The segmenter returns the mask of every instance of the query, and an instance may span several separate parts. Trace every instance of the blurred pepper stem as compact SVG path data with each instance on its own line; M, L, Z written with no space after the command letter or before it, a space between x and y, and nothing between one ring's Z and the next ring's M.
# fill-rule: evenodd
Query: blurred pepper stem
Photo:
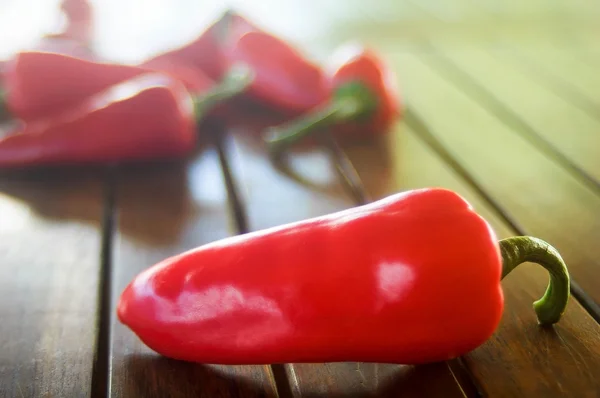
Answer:
M250 68L242 64L238 64L231 67L220 82L207 92L199 96L194 99L194 111L197 119L202 118L206 113L210 109L222 102L243 93L249 87L253 80L254 76Z
M335 92L330 102L308 114L285 124L269 129L265 135L265 139L270 155L274 157L280 156L286 149L305 138L315 134L320 130L334 125L362 119L370 116L377 106L377 99L367 87L362 82L349 82L340 86Z

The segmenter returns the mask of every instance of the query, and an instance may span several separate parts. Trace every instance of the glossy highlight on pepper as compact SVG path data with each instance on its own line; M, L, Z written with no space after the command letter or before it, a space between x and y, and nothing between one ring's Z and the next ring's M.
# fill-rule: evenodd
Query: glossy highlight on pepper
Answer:
M243 364L355 361L414 364L447 360L471 351L487 340L498 327L504 307L501 278L522 261L537 261L552 272L551 285L536 309L540 323L549 324L558 321L568 301L569 274L558 253L549 251L546 242L526 237L498 241L490 225L458 194L445 189L429 188L396 194L372 203L327 215L220 240L166 259L140 273L123 291L117 306L118 318L152 349L167 357L200 363ZM502 257L512 249L518 254Z

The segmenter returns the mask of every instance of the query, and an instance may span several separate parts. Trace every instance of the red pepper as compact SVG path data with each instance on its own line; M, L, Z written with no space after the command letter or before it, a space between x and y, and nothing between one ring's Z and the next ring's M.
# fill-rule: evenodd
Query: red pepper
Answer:
M96 62L58 53L31 51L18 53L5 67L4 76L4 96L0 100L0 118L16 118L26 122L46 118L76 105L84 99L113 85L148 72L161 71L182 80L191 91L202 91L212 82L199 71L190 69L176 63L168 63L166 59L149 67L141 67L130 65Z
M558 252L545 242L533 237L515 237L498 241L490 225L461 197L452 191L431 188L400 193L369 204L328 215L216 241L167 259L140 273L123 291L117 306L118 318L152 349L165 356L186 361L217 364L252 364L353 361L414 364L445 360L459 356L478 347L495 332L505 308L500 280L523 261L538 262L550 271L551 281L545 295L534 305L540 324L556 323L565 310L569 295L569 277L567 269Z
M255 79L245 95L283 112L296 114L305 112L327 100L329 93L327 80L321 68L307 59L298 51L282 40L272 35L262 31L240 31L232 30L222 50L227 65L242 63L248 65L254 73Z
M167 57L163 57L146 62L138 67L143 70L159 71L166 73L181 80L192 93L201 93L208 87L213 85L214 81L203 72L192 66L176 59ZM218 80L223 78L222 74L218 79Z
M186 45L158 56L151 61L167 56L190 64L202 70L212 78L219 78L232 64L245 63L252 69L255 78L246 95L284 112L300 113L312 108L328 98L327 82L323 72L318 66L307 59L297 50L282 40L264 31L239 14L229 10L214 23L196 40Z
M361 138L386 133L394 122L401 114L401 104L395 78L381 58L372 50L353 43L349 43L338 48L331 60L331 85L333 92L331 100L315 109L315 111L283 125L272 129L267 139L272 152L276 153L307 136L314 134L320 129L333 127L336 132L344 137Z
M220 84L195 99L180 81L164 74L152 73L140 75L113 86L88 98L80 105L52 118L28 123L24 130L0 139L0 168L17 168L53 164L96 163L161 158L173 158L189 154L195 148L197 123L210 107L243 91L249 83L250 74L233 69Z
M66 26L63 32L49 37L60 38L73 40L87 46L91 40L92 33L93 11L90 3L86 0L63 0L60 5L60 9L64 14L66 18Z
M221 51L222 44L232 28L239 32L259 29L245 18L232 10L227 10L197 38L189 43L158 55L146 61L142 65L151 64L164 58L172 59L189 65L202 71L208 76L213 79L220 79L227 70Z

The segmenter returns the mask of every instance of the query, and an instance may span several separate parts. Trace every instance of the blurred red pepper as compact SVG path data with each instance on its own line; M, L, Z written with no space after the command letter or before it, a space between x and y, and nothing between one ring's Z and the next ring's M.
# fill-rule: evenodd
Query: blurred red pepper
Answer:
M475 349L492 335L500 322L504 307L501 279L522 262L533 260L550 271L550 284L544 296L533 304L540 324L553 324L559 320L568 303L570 282L568 271L558 252L545 242L533 237L515 237L498 241L490 225L461 197L452 191L431 188L400 193L369 204L332 214L220 240L166 259L136 276L122 293L117 308L118 318L152 349L165 356L188 361L216 364L255 364L350 361L414 364L447 360Z
M372 136L387 132L393 123L401 114L401 107L396 80L381 58L372 50L353 43L349 43L339 47L332 57L330 67L334 70L331 74L331 85L333 92L331 100L323 104L307 115L270 130L266 138L272 153L276 154L305 137L314 134L321 129L332 127L336 133L346 138L356 138Z
M165 58L184 63L200 70L211 78L216 80L221 78L227 69L221 50L222 44L231 30L234 29L238 32L256 30L257 28L245 18L232 10L227 10L198 37L194 40L179 47L160 54L148 60L141 64L143 66L159 61Z
M261 31L247 31L239 32L233 29L223 46L223 55L227 65L238 63L244 63L252 69L256 78L245 96L249 97L282 112L293 114L299 114L307 111L327 100L329 93L327 80L323 71L320 67L306 58L298 51L282 40L268 33Z
M93 24L93 10L91 4L86 0L62 0L60 4L60 8L66 19L65 27L63 31L59 33L45 36L46 38L59 39L65 39L74 41L84 46L89 47L92 38Z
M192 93L200 93L210 86L214 84L214 80L209 77L203 72L190 65L176 59L167 57L162 57L159 59L155 59L138 66L140 70L163 72L181 80ZM216 79L217 80L223 79L223 74Z
M52 164L97 163L184 156L195 148L198 123L210 107L241 92L246 89L252 76L243 69L233 68L219 85L206 90L195 99L179 80L164 74L153 73L143 74L117 84L86 99L79 105L51 118L28 123L24 129L0 140L0 168L20 168Z
M59 53L89 59L96 59L99 57L94 53L93 46L93 10L91 4L86 0L61 0L60 7L62 18L58 22L60 30L44 34L40 37L39 41L27 50L43 51Z
M183 61L200 69L213 78L219 78L227 68L233 64L246 63L253 71L255 78L246 96L255 99L280 111L295 113L303 112L326 100L328 95L327 82L322 70L286 42L261 29L247 19L229 9L197 39L186 45L153 58L150 62L165 56Z
M147 67L143 67L114 63L96 62L58 53L31 51L25 51L18 54L5 65L4 76L4 92L0 100L0 119L4 118L19 119L26 122L49 117L77 104L84 99L113 85L145 73L156 71L167 73L180 80L193 92L202 91L212 84L211 80L200 72L174 62L170 63L165 59Z

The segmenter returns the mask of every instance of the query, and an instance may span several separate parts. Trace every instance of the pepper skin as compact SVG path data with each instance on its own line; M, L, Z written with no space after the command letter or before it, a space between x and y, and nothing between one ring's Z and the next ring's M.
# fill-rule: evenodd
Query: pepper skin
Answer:
M326 76L321 68L306 58L298 51L282 40L268 33L261 31L247 31L241 34L233 30L224 46L223 51L227 64L242 63L248 65L255 74L255 80L245 95L278 111L291 114L298 114L303 113L326 101L329 95L329 87Z
M98 163L143 160L158 158L173 158L187 155L195 148L198 123L209 108L241 92L248 86L251 76L233 68L231 73L217 86L194 98L180 81L164 74L152 73L140 75L114 86L88 98L80 105L51 118L30 123L22 130L0 139L0 168L21 168L54 164Z
M63 54L37 51L25 51L18 54L5 65L4 76L4 94L0 101L0 117L4 112L4 119L19 119L25 122L46 118L76 105L86 98L116 84L146 73L160 71L179 79L192 91L197 92L207 88L207 83L212 81L199 72L191 71L176 63L169 63L165 60L147 67L140 67L131 65L97 62Z
M139 65L140 69L144 70L155 71L166 73L181 80L192 93L201 93L214 84L214 80L208 77L208 76L191 65L185 63L174 58L164 57L157 58ZM222 75L217 79L219 80L223 77Z
M254 364L351 361L414 364L446 360L471 351L488 339L498 327L504 307L501 277L524 260L539 262L551 271L551 287L535 306L539 321L546 325L558 321L565 308L569 293L569 278L566 267L557 252L536 238L520 237L497 242L492 228L465 200L452 191L431 188L397 194L369 204L324 216L220 240L167 259L140 273L123 291L117 306L118 318L152 349L165 356L186 361L217 364Z
M395 78L384 62L373 50L354 43L347 43L336 50L330 60L328 68L333 94L330 101L323 104L310 113L279 127L272 128L265 136L272 154L277 154L285 148L323 128L332 128L337 135L345 139L366 137L386 133L402 112L402 106Z

